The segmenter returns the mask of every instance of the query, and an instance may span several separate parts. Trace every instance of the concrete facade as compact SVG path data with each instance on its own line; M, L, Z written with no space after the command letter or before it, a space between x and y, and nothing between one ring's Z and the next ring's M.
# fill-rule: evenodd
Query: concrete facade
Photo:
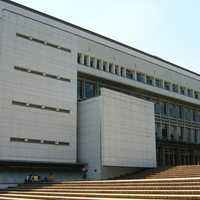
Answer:
M115 167L116 167L118 176L122 173L129 172L128 167L133 168L139 167L144 168L148 167L149 168L156 167L156 151L155 140L156 142L155 134L154 107L153 103L117 92L103 88L101 90L101 96L86 100L79 103L78 110L78 122L79 160L85 163L88 163L88 178L93 179L95 178L100 179L103 177L104 173L107 174L107 178L111 178ZM110 166L112 170L108 171Z
M0 161L53 163L76 164L80 162L79 157L84 162L91 163L92 158L98 160L92 170L91 178L104 178L135 170L133 166L142 167L155 167L155 141L157 145L157 162L166 165L177 164L200 163L200 150L198 146L200 142L200 75L157 57L100 35L34 10L7 0L0 0L0 137ZM77 120L84 118L84 113L89 114L88 108L97 109L92 102L101 97L94 96L107 95L104 89L101 95L101 88L107 88L141 98L137 108L128 102L129 97L124 98L122 106L125 112L121 124L110 125L119 120L115 117L121 115L120 105L109 103L107 109L99 108L99 113L91 113L90 120L77 127ZM138 150L142 141L145 149L141 155L141 150L133 155L128 155L132 142ZM101 126L101 112L105 114L104 132L93 132L95 126ZM84 103L83 111L77 113L77 99L81 101L91 97L95 98L87 100L90 104ZM155 113L152 109L141 108L145 99L155 104ZM117 141L120 146L122 155L127 157L128 162L121 159L117 153L119 149L114 146ZM135 127L144 129L140 135L136 133L131 136L131 131L136 131ZM101 152L100 148L102 140L101 134L105 142L103 147L105 151ZM87 132L90 141L82 135L76 135L82 132ZM146 155L145 151L149 153L149 160L145 164ZM146 121L153 126L146 127L147 123L140 123L140 121ZM134 161L130 164L131 156L136 156ZM116 98L123 98L123 94L117 94ZM89 148L85 146L91 142L94 145ZM149 130L149 141L145 136ZM88 151L94 149L88 155L83 152ZM122 132L128 136L123 138ZM123 125L123 130L118 129ZM149 113L146 117L143 113ZM142 140L135 144L136 140ZM114 91L109 93L115 95ZM153 129L155 135L151 134ZM104 168L100 169L103 164Z

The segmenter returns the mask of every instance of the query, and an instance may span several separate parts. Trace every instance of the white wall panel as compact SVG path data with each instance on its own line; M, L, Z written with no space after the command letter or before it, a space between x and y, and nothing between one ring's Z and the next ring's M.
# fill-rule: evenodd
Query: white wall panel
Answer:
M102 164L106 166L136 167L156 167L156 150L155 141L154 108L153 103L142 100L131 96L125 95L121 93L106 89L102 89L101 93L103 100L103 110L102 137Z

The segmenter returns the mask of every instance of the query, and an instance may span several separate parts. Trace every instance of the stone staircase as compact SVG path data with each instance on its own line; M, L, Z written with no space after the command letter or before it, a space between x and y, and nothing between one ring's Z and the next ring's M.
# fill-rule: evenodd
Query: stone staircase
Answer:
M162 178L173 178L196 177L200 177L200 165L186 165L184 166L179 166L167 167L163 167L152 169L148 169L143 171L136 174L131 174L121 177L121 179L132 179L145 178L149 179Z
M200 200L200 175L198 175L198 168L200 172L200 166L184 166L180 167L175 167L171 168L149 175L150 178L142 179L113 180L101 181L78 181L70 182L38 184L19 185L19 186L15 188L11 188L6 191L0 191L0 199L19 200L64 200L68 199L69 200L123 200L138 199L142 200L153 199L162 200L166 199L171 200L184 200L195 199ZM160 178L166 176L169 178ZM172 178L168 177L175 176ZM194 169L195 171L191 170Z

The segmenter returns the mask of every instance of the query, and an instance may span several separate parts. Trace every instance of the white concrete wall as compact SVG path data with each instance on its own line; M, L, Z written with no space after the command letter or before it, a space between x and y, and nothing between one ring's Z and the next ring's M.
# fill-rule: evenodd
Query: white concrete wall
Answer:
M103 88L101 92L103 102L102 129L102 165L107 166L130 167L156 167L156 156L155 133L154 108L153 103L117 92Z
M156 158L154 114L154 108L153 103L149 102L103 88L101 91L101 96L93 98L78 103L78 134L79 162L88 163L88 179L103 179L115 177L124 174L136 171L137 166L141 168L150 167L156 167Z
M84 163L88 163L88 169L87 178L90 179L101 179L101 125L101 97L97 97L79 103L78 106L78 158L80 162Z
M51 43L60 45L65 47L71 49L71 38L67 37L63 32L43 24L31 20L22 16L11 13L7 11L3 11L3 22L1 32L2 36L1 40L0 79L0 134L1 138L0 143L0 160L38 161L71 163L76 162L77 148L76 131L77 99L77 74L76 69L72 67L72 62L74 58L73 53L69 53L53 48L17 37L16 32L29 35L33 37L47 41ZM10 137L24 138L45 140L65 142L69 142L70 146L58 145L38 144L15 142L10 142ZM70 113L65 113L12 105L12 100L70 110ZM13 66L18 66L50 74L67 78L72 82L66 82L25 72L15 70Z
M90 55L103 60L129 68L131 70L142 72L151 76L158 78L196 90L200 92L199 80L200 82L200 77L197 75L176 67L168 63L162 61L153 57L149 56L113 42L106 39L82 30L75 27L57 21L49 18L15 6L0 1L0 9L6 9L7 12L14 12L27 18L28 17L32 20L38 23L44 23L48 26L52 28L53 27L58 30L62 30L64 35L69 35L71 44L73 45L75 56L79 52ZM151 91L155 93L160 94L196 104L200 106L200 101L183 95L177 94L173 92L143 84L136 81L126 79L109 73L96 70L79 65L78 66L75 59L74 66L78 67L78 71L84 72L93 75L97 76L129 85L139 88Z

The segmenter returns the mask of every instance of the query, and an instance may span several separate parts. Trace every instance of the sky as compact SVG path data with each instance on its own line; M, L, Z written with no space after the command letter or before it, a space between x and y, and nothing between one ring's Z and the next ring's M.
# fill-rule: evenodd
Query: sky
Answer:
M200 10L200 0L83 0L17 0L12 0L16 2L51 15L108 37L133 47L162 58L195 72L200 73Z

